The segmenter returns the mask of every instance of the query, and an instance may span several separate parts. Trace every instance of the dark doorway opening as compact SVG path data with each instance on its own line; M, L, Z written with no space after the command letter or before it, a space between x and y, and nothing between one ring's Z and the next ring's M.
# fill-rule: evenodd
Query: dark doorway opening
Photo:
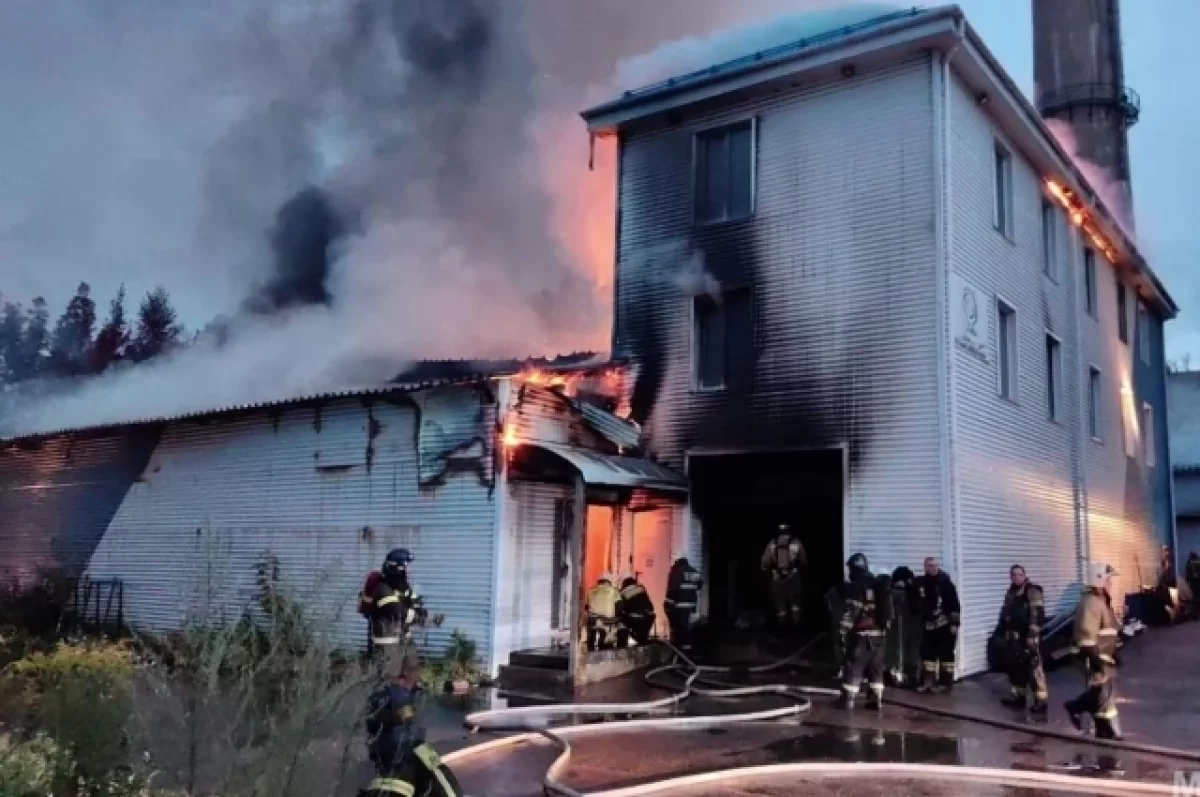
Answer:
M843 581L844 543L844 453L841 448L811 451L691 456L688 464L692 501L703 527L708 599L708 642L715 647L743 642L771 647L799 645L830 629L831 621L824 597L830 588ZM770 593L769 575L761 569L761 556L780 523L787 523L805 546L809 566L803 573L803 609L800 630L782 631L776 627Z

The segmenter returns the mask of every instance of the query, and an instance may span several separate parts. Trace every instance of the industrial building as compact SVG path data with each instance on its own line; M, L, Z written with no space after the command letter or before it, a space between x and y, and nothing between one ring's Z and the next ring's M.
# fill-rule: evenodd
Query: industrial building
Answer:
M959 673L980 672L1013 562L1045 587L1052 612L1069 607L1087 561L1107 561L1121 569L1123 591L1155 582L1158 547L1172 539L1162 328L1178 309L1118 221L956 6L899 12L634 90L583 114L593 136L615 136L619 155L614 354L633 363L632 419L643 425L647 454L689 476L689 545L707 577L706 612L714 633L755 623L768 602L758 557L779 521L798 529L809 552L808 607L821 624L821 595L843 577L842 562L862 550L877 569L920 568L924 556L937 556L957 582L964 606ZM1077 130L1089 157L1125 160L1124 137L1139 108L1122 83L1115 3L1045 2L1035 2L1037 75L1045 112ZM678 279L676 272L700 262L704 279ZM1084 49L1098 29L1107 45Z
M270 556L288 593L302 600L310 617L333 628L345 649L363 649L367 624L355 611L357 590L390 549L403 546L414 552L413 576L432 612L446 615L444 624L418 635L426 649L439 653L458 629L475 641L485 667L494 674L521 650L553 664L562 680L588 681L588 656L579 654L581 596L604 570L638 571L653 599L661 607L673 538L681 528L687 487L681 476L628 454L637 450L637 429L606 410L620 377L607 365L560 366L531 371L520 364L426 363L390 385L172 418L151 418L115 427L67 430L0 442L0 578L27 587L48 572L82 579L91 597L85 611L147 633L175 632L191 621L234 620L254 605L257 566ZM614 672L613 655L606 655L603 673Z

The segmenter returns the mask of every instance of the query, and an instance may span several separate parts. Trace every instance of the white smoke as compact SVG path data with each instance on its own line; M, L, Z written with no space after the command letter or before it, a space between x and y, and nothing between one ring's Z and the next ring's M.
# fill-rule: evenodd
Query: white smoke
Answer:
M1128 186L1114 175L1111 170L1102 167L1081 155L1076 137L1069 123L1056 119L1045 119L1044 122L1059 144L1066 152L1125 234L1130 240L1136 243L1136 231Z
M211 339L143 366L118 369L4 417L5 431L20 433L165 416L382 382L415 358L504 357L603 347L609 340L615 156L610 142L597 148L595 171L588 171L588 140L577 112L624 89L891 11L883 5L837 7L831 0L687 0L519 3L502 0L358 0L216 0L195 4L148 4L141 0L109 0L100 10L87 0L10 0L0 6L0 106L9 110L0 140L0 255L6 296L61 295L86 279L101 308L122 281L133 299L158 283L170 289L185 321L195 328L221 313L232 317L224 346ZM241 302L272 275L267 234L282 203L309 183L323 186L338 209L358 221L325 278L330 304L293 307L265 317L239 314ZM471 72L470 53L421 52L423 72L395 45L410 33L379 14L428 14L434 32L445 33L462 7L484 8L491 23L480 70ZM713 290L702 264L685 258L676 276L682 290Z

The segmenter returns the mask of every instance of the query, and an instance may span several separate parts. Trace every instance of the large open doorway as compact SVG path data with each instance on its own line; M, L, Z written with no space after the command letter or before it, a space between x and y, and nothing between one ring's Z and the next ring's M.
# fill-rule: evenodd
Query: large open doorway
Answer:
M844 451L839 448L807 451L689 456L688 468L693 506L702 524L707 575L709 638L714 645L737 641L795 644L829 630L831 623L824 597L830 588L843 580L844 544ZM787 523L806 547L808 566L803 575L803 610L800 632L779 630L774 623L769 581L759 564L765 548L780 523Z

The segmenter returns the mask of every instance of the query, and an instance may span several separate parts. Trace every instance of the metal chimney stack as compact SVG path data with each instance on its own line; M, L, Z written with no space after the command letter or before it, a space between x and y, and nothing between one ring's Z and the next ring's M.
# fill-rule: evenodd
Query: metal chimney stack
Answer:
M1069 125L1076 139L1077 155L1101 167L1123 185L1126 203L1124 210L1132 218L1132 202L1127 131L1139 119L1140 101L1136 93L1125 86L1118 0L1032 0L1035 93L1037 107L1043 118L1059 120Z

